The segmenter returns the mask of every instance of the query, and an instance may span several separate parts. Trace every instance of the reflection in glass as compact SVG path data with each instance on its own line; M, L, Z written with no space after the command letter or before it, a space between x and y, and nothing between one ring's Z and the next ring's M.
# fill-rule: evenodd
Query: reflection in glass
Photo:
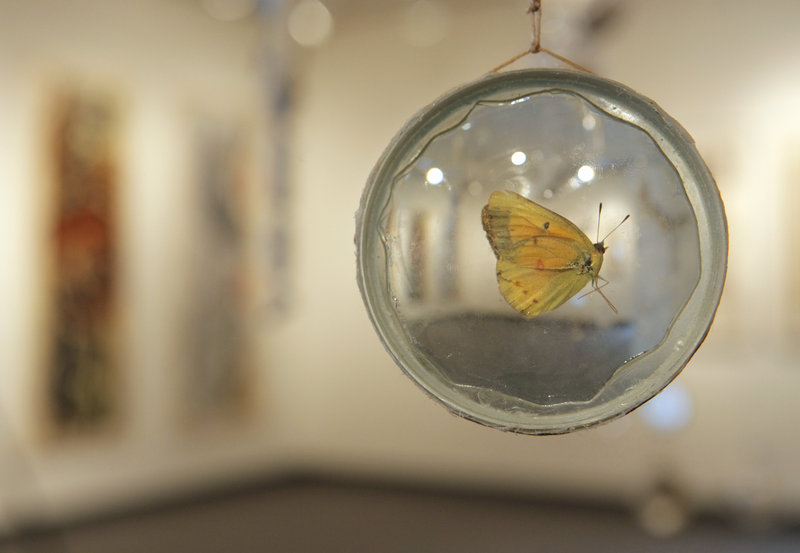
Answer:
M487 389L512 398L543 405L591 400L625 362L657 346L664 338L672 322L696 286L700 275L699 241L693 210L676 170L648 133L605 112L578 94L552 90L501 101L476 104L465 120L433 138L408 166L399 170L382 217L389 289L410 338L435 364L440 376L465 391ZM598 204L603 203L602 235L630 212L632 218L610 237L601 275L610 282L604 289L620 312L616 316L597 293L575 297L556 310L530 320L523 319L501 298L495 278L494 257L481 227L480 212L492 191L509 188L569 218L594 240L598 225Z

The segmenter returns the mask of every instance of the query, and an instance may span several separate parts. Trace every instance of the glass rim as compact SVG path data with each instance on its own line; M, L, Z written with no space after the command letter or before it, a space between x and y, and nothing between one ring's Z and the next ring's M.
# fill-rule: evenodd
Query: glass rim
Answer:
M726 275L728 246L727 223L721 197L713 178L688 132L654 102L624 85L592 74L562 69L525 69L489 75L449 92L418 112L403 126L384 151L368 178L356 216L356 234L357 282L370 319L387 351L400 368L425 392L455 414L485 425L509 431L532 434L559 434L613 420L635 409L657 394L679 374L706 337L719 304ZM402 324L392 306L387 277L385 251L380 239L380 219L395 180L408 160L420 155L428 145L420 140L455 118L453 114L468 109L482 100L508 100L547 91L560 91L579 95L610 116L639 128L649 135L677 172L695 215L700 249L700 275L697 285L674 320L662 342L647 352L630 360L618 369L594 397L586 401L537 406L540 410L535 416L496 409L470 400L436 376L436 367L409 344ZM634 380L622 394L610 394L609 384L625 378ZM653 367L645 379L635 379L643 364Z

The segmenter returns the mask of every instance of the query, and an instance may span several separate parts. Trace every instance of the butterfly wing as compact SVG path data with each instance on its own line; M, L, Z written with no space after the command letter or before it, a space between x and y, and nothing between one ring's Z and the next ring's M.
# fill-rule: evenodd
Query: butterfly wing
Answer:
M524 316L530 318L559 307L583 288L591 279L591 274L582 271L578 260L583 255L572 240L561 237L543 236L520 241L497 260L497 278L500 291L507 302Z
M493 249L498 257L517 243L523 240L537 236L558 236L568 238L577 242L579 247L586 251L593 250L593 244L580 229L569 220L546 208L520 195L510 191L495 191L491 195L487 204L482 210L482 222Z
M581 270L581 265L594 249L593 244L578 227L565 218L546 208L510 191L495 191L482 211L482 222L488 238L497 258L497 278L500 291L507 302L524 316L530 318L558 307L582 289L591 279L590 273Z

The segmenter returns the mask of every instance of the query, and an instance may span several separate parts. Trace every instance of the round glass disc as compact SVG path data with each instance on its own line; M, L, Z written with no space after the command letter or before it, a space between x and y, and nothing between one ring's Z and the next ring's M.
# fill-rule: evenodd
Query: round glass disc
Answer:
M622 416L654 396L678 374L702 342L712 322L723 287L727 258L727 231L724 211L715 182L686 131L650 100L617 83L585 73L564 70L534 69L492 75L449 93L415 115L392 141L370 175L357 217L358 282L369 314L389 353L412 380L455 414L504 430L535 434L563 433ZM596 291L586 277L590 261L557 266L555 250L539 250L539 265L551 263L561 280L533 277L520 289L547 299L585 281L585 288L551 310L530 317L514 307L504 291L502 279L517 270L508 263L523 263L523 242L513 229L506 253L494 251L481 215L494 191L511 191L574 223L590 245L602 240L627 214L631 217L605 239ZM550 239L549 221L542 232Z

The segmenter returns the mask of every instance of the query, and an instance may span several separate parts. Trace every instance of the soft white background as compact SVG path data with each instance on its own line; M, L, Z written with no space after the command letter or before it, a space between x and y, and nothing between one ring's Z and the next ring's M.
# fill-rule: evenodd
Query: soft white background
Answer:
M328 41L315 48L288 47L292 113L287 133L291 195L288 312L252 321L264 348L254 388L258 402L249 422L188 433L177 423L174 328L180 318L180 284L189 227L187 169L180 131L187 105L260 117L265 91L261 45L278 37L284 22L216 22L189 0L26 2L0 2L0 449L0 508L11 518L59 513L71 516L235 481L299 471L637 503L663 481L677 488L691 508L713 508L751 516L800 514L800 445L795 438L800 409L800 368L797 363L800 297L796 178L800 140L800 78L795 70L800 51L800 4L794 1L632 0L617 2L617 17L595 35L579 31L591 1L545 0L545 45L656 100L692 134L718 181L729 217L731 250L728 282L717 320L706 343L674 384L691 398L690 420L678 430L664 433L648 425L640 412L599 428L567 436L538 438L507 435L455 418L423 395L388 358L368 320L355 283L354 213L371 166L408 116L449 89L477 77L528 46L527 0L439 1L439 22L417 35L423 20L405 18L410 1L332 1L333 31ZM129 271L123 281L126 417L116 434L53 445L37 440L36 371L41 370L42 275L49 200L41 178L40 139L43 97L54 80L77 74L120 92L129 122L125 143L120 247Z

